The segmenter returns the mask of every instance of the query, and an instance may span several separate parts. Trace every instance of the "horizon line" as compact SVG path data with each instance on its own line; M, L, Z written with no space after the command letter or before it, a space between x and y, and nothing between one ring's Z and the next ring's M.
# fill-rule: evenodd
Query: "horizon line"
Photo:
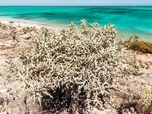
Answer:
M143 7L141 6L145 7L143 6L148 7L152 7L152 5L0 5L0 7L3 6L44 6L48 7L46 6L51 7L64 6L62 7L66 6L64 7L71 6L76 6L77 7L86 6L90 7L88 6L94 7L99 6L104 7L108 6L113 7L119 7L124 6L128 7L130 6L139 7L137 6Z

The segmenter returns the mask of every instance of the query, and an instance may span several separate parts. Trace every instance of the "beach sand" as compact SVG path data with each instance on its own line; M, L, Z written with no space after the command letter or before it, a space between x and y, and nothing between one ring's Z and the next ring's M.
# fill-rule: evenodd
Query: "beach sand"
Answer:
M4 17L0 17L0 22L6 24L10 24L10 21L14 22L13 25L13 26L18 27L18 26L25 27L34 27L38 28L45 27L50 29L57 30L57 31L63 29L65 29L67 27L65 26L53 23L48 23L48 24L40 22L28 20L19 19L9 18Z

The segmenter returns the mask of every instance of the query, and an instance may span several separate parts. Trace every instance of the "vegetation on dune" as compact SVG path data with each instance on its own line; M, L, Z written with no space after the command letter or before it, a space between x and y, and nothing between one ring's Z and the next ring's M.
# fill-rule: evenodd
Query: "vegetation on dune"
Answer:
M139 40L139 36L135 35L134 38L133 42L130 38L130 40L125 42L125 45L130 49L137 50L141 51L145 53L152 53L152 43L150 42L141 41Z
M141 93L140 98L141 105L140 103L141 107L141 109L140 109L143 114L148 114L152 112L152 93L148 90L145 88L144 88Z
M4 24L0 22L0 28L5 29L8 27Z
M22 30L25 34L28 33L32 32L35 28L36 27L24 27Z
M72 22L67 30L62 30L57 33L51 30L44 28L41 29L36 36L34 36L32 43L29 47L20 54L18 63L9 62L9 69L13 72L16 79L23 83L23 87L21 87L22 90L30 93L35 102L38 102L43 108L51 110L54 114L55 112L67 108L69 112L74 113L76 112L81 113L86 113L92 109L92 107L101 108L102 102L102 95L107 91L105 90L113 84L113 80L117 77L123 76L127 73L127 74L137 70L132 65L128 64L131 58L125 56L125 50L119 49L118 45L117 32L113 27L113 25L109 25L102 27L104 28L99 27L97 23L94 23L91 28L88 27L86 21L82 19L82 22L79 28L76 28Z

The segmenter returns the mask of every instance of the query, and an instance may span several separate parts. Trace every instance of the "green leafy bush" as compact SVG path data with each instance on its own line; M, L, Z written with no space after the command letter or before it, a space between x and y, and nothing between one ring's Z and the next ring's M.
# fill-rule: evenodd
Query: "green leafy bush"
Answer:
M135 34L133 42L132 40L126 41L126 46L127 46L131 49L135 50L139 50L145 53L152 53L152 43L151 42L147 42L138 40L138 38Z
M62 109L66 108L70 109L68 111L72 113L78 112L79 113L86 113L87 111L91 111L91 107L102 108L102 96L105 92L107 87L108 87L113 83L113 79L119 76L123 76L125 71L128 73L135 69L131 65L127 64L131 57L125 57L125 50L119 50L117 44L118 43L117 36L117 31L113 27L113 25L109 25L102 27L104 28L99 27L97 23L94 23L90 29L84 20L82 20L82 25L81 23L80 28L76 28L73 23L70 24L68 29L62 30L59 32L55 32L46 28L42 28L34 38L33 37L32 45L22 52L18 63L10 62L10 68L13 73L15 73L16 79L24 83L22 90L30 93L35 102L39 102L42 107L46 109L50 109L54 113Z

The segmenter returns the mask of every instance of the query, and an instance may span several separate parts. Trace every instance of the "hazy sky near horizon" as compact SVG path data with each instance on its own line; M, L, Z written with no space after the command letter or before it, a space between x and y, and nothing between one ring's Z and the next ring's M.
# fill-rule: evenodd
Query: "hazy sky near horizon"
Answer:
M0 5L36 5L40 6L38 5L44 6L42 5L53 6L60 5L65 6L70 5L74 6L72 5L76 6L74 5L78 6L85 5L89 6L92 5L104 6L108 5L112 6L119 5L117 6L124 5L122 6L127 5L147 5L152 6L152 0L23 0L25 1L21 0L0 0Z

